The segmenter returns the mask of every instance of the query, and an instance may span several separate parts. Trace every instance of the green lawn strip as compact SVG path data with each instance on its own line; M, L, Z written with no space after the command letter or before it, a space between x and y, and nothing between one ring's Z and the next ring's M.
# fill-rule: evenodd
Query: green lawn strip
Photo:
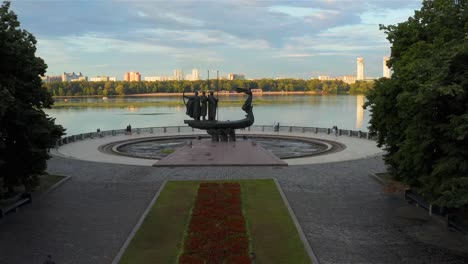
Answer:
M267 178L267 180L231 180L221 181L217 180L211 182L240 182L244 215L247 222L247 231L250 237L250 247L256 256L255 264L270 263L311 263L310 259L299 236L296 228L292 220L274 181ZM186 235L188 223L199 184L206 181L169 181L146 218L121 259L120 263L176 263L179 255L183 252L183 242Z
M142 225L129 245L119 263L133 263L137 264L152 263L174 263L181 251L185 230L188 223L191 208L192 208L199 182L177 181L169 181L158 197L156 202L144 221Z
M247 180L245 181L240 181L242 188L243 206L250 236L252 243L251 247L256 256L255 261L256 264L269 263L293 263L297 264L304 263L312 263L300 238L293 221L273 180Z

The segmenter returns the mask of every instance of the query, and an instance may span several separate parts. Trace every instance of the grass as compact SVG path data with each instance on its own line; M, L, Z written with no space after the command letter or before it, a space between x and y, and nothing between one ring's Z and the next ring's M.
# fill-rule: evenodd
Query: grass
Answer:
M273 180L235 180L241 184L244 215L251 241L251 249L256 254L255 264L270 263L291 263L298 264L311 262L282 198ZM198 186L201 181L169 181L163 190L121 259L120 263L134 263L138 264L153 263L176 263L178 256L182 251L182 245L191 212L196 196Z
M241 181L244 209L250 235L252 239L252 249L256 256L255 264L270 263L292 263L296 264L311 263L311 261L298 234L293 221L273 180L253 180L251 181Z
M174 152L176 150L172 149L165 149L161 150L161 153L164 154L168 155Z
M167 182L166 186L159 196L156 202L146 218L122 257L120 263L174 263L180 253L186 227L187 227L191 209L195 198L198 185L191 182Z

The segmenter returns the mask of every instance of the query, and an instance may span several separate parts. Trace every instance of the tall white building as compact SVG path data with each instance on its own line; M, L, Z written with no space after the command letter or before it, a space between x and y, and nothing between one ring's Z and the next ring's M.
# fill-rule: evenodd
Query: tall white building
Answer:
M197 69L192 69L192 73L191 78L192 76L191 80L195 81L200 80L199 74L199 70Z
M87 81L88 78L85 76L80 72L77 74L73 73L75 72L69 73L63 72L62 77L62 82L80 81Z
M364 70L364 58L360 57L358 57L357 60L357 71L356 80L360 81L365 79Z
M116 81L116 77L104 76L96 76L98 77L93 77L89 79L91 83L92 82L99 82L112 81Z
M177 80L184 80L184 74L182 70L181 69L178 69L174 70L174 79Z
M144 81L150 82L163 81L171 81L176 79L174 79L175 77L173 76L147 76L149 77L144 77Z
M387 65L387 61L389 61L389 57L384 57L383 60L383 77L388 78L390 78L390 69Z

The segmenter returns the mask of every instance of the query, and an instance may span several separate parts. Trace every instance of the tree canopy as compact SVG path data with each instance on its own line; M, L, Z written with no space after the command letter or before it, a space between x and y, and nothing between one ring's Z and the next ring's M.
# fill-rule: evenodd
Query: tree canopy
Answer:
M38 175L44 172L46 168L46 161L49 157L47 150L54 146L56 141L63 133L63 127L54 124L54 120L46 115L41 109L50 107L53 102L51 95L42 85L42 81L40 77L44 75L47 66L41 58L35 56L36 48L36 40L32 34L20 28L20 24L15 13L10 10L10 4L7 0L0 7L0 195L5 188L11 194L16 186L25 186L27 191L33 189L38 183Z
M103 96L141 94L150 93L167 93L199 90L208 89L208 85L207 81L202 80L198 81L168 81L146 82L128 82L124 81L110 82L88 82L84 81L74 82L56 82L46 83L45 86L50 93L54 96L84 96L101 95ZM310 91L319 93L336 94L341 93L364 94L373 87L373 82L359 81L353 84L348 84L340 80L321 81L317 79L306 80L296 79L261 79L257 80L219 80L219 90L234 91L236 87L248 87L265 91ZM215 85L216 81L211 81L210 89L215 89Z
M374 89L369 92L366 107L370 107L371 116L370 125L370 133L376 136L379 146L384 146L387 151L385 161L392 175L405 182L425 196L430 202L443 206L459 208L468 205L468 50L468 23L467 0L424 0L421 8L405 22L395 25L381 26L391 44L391 57L388 65L394 70L391 79L381 78L375 84Z

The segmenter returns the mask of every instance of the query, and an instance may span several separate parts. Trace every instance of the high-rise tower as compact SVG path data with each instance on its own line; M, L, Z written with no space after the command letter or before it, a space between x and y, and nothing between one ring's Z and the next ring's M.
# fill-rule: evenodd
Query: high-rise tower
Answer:
M357 73L356 80L361 81L359 80L364 80L364 58L360 57L358 57L357 60Z
M199 70L197 69L192 69L192 80L195 81L199 80Z
M182 70L181 69L177 69L175 70L174 71L174 79L177 80L183 80L184 78L184 74Z
M390 78L390 69L387 65L387 61L389 60L389 57L384 57L383 60L383 77L388 78Z

